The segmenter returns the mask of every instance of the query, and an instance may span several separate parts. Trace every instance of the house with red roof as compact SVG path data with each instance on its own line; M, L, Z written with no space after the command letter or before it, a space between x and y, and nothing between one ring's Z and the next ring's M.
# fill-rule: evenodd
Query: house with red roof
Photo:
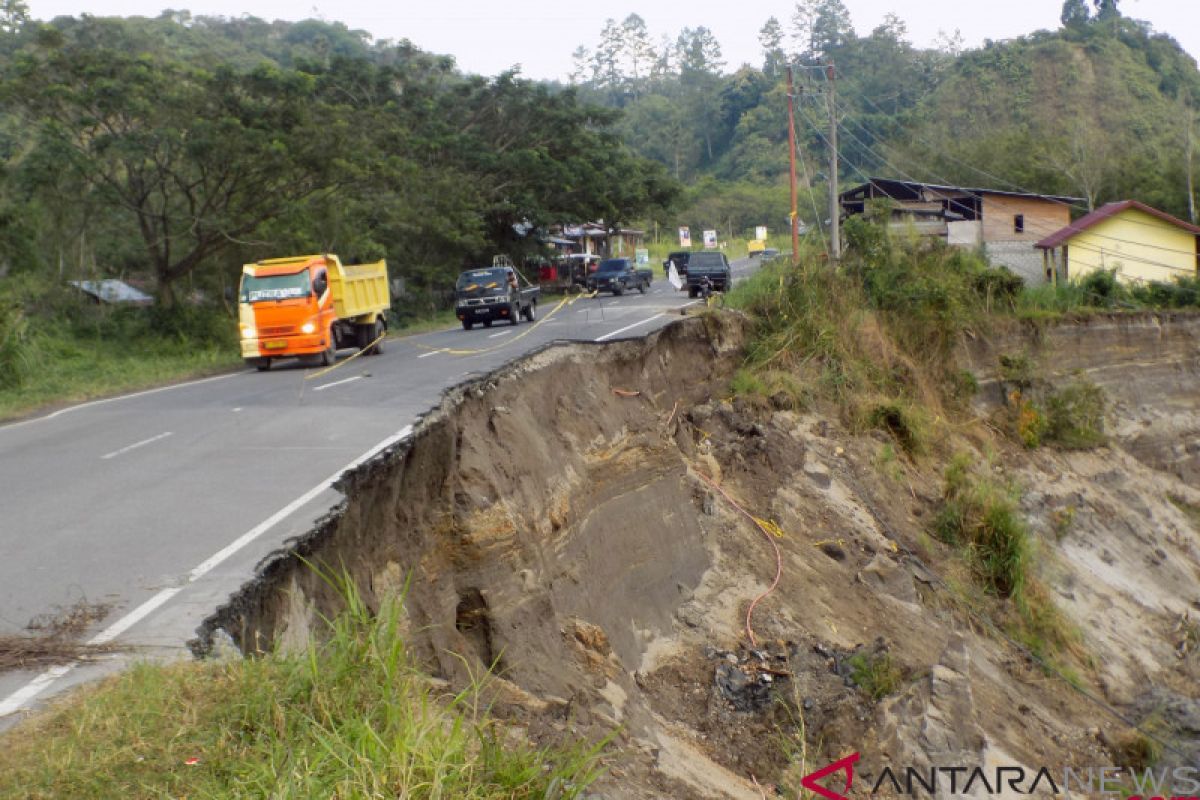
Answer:
M1115 270L1117 277L1126 282L1170 282L1174 277L1200 275L1200 228L1135 200L1125 200L1104 205L1037 242L1034 246L1042 251L1045 274L1048 281L1062 281L1080 278L1097 270Z

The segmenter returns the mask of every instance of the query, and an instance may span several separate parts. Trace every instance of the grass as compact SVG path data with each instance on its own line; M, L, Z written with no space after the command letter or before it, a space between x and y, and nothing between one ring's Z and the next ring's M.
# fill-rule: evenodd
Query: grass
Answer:
M987 594L1001 601L998 620L1010 636L1025 646L1037 657L1066 675L1067 669L1054 663L1056 657L1066 654L1079 657L1079 635L1057 608L1049 592L1032 570L1036 552L1028 528L1018 509L1019 489L1014 485L1001 482L994 477L987 465L977 466L971 456L961 453L954 457L945 472L945 486L942 503L933 523L935 537L955 548L970 569L976 583ZM1078 682L1074 674L1067 676Z
M107 340L89 341L72 341L56 338L41 341L27 376L19 386L0 389L0 420L10 419L44 406L92 399L234 369L243 362L234 347L184 347L171 343L139 342L132 346L127 342Z
M401 605L389 601L373 616L350 591L347 611L329 624L325 643L311 645L306 652L216 663L140 664L96 688L88 689L0 737L0 798L121 797L245 797L569 798L578 796L597 775L598 748L537 749L487 714L483 681L456 694L440 689L413 665L400 633Z
M768 264L728 293L727 304L745 311L756 324L743 370L759 377L759 386L742 376L737 387L746 393L766 385L768 372L787 372L809 397L828 400L840 408L844 419L854 430L879 429L889 433L908 454L926 453L949 409L966 407L978 384L953 365L952 351L966 332L985 326L991 311L1013 309L1019 284L1010 273L992 268L974 254L929 241L894 239L885 231L866 224L848 225L847 236L852 245L840 268L833 268L822 258L820 242L806 240L797 267L779 262Z
M878 654L856 653L847 660L851 670L851 678L861 691L873 700L877 701L897 691L903 680L903 672L887 652Z

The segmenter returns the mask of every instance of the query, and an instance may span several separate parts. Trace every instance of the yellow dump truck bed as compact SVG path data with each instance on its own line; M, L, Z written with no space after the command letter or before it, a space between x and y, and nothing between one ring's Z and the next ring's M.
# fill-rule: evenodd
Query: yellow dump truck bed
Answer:
M386 262L382 260L370 264L342 265L335 255L326 256L332 295L338 317L344 319L355 319L376 316L390 306L390 295Z

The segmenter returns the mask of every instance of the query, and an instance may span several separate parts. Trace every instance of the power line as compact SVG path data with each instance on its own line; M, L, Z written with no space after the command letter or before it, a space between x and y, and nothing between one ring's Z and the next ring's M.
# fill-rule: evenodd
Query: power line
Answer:
M1077 243L1070 246L1088 252L1088 251L1123 259L1161 267L1174 271L1195 274L1196 268L1182 267L1119 251L1109 251ZM1185 250L1126 239L1092 231L1088 235L1124 244L1192 257L1198 256L1196 250ZM894 157L885 156L863 141L847 127L842 124L842 130L862 147L907 180L916 183L924 183L907 174L896 165ZM1057 232L1063 228L1052 228L1036 220L1029 220L1029 227L1035 232L1041 232L1049 235ZM847 115L846 119L857 125L860 130L869 135L865 127L851 116ZM1148 222L1129 220L1160 230L1161 226ZM944 177L935 175L936 178L950 185ZM855 167L855 171L863 175L862 171ZM934 174L930 169L929 174Z
M947 151L938 148L934 144L910 131L911 135L924 145L932 150L937 150L947 159L968 169L977 174L998 182L1022 193L1029 194L1040 194L1020 185L981 169L970 163L956 157ZM1088 213L1094 210L1083 204L1067 202L1051 198L1046 199ZM859 97L881 114L891 116L866 95L864 94ZM1154 224L1131 219L1132 223L1152 226ZM946 180L947 185L952 183ZM945 181L944 177L939 179Z

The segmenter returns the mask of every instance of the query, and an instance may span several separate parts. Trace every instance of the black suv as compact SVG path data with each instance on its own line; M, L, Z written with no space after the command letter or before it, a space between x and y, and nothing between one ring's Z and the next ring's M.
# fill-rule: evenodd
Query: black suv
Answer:
M690 268L687 279L687 285L689 296L694 298L701 293L702 280L707 276L711 290L723 292L728 290L732 283L732 273L730 265L724 253L717 251L703 251L692 255L689 261Z
M691 251L677 251L669 254L667 259L663 263L664 275L669 275L670 265L674 262L678 273L681 278L686 277L688 264L691 256Z

